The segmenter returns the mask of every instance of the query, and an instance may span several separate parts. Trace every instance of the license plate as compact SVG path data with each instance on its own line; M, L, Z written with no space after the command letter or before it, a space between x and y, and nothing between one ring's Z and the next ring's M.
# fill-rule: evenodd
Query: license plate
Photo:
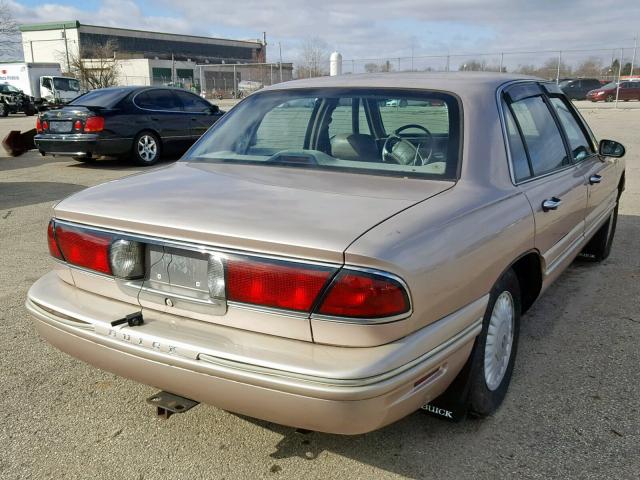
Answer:
M149 250L149 281L153 288L165 291L172 290L176 287L184 290L187 295L190 290L196 295L200 292L208 292L208 256L204 254L171 248L151 246Z
M56 133L62 133L71 132L73 123L70 121L50 121L49 124L49 131Z

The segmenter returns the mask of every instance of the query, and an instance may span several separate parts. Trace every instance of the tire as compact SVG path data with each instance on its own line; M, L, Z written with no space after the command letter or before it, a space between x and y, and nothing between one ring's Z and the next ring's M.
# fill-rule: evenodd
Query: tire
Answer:
M0 104L0 116L3 117L7 117L9 114L9 112L7 108L4 104Z
M582 254L587 256L598 262L605 260L610 254L613 241L615 234L617 224L618 212L618 206L617 203L609 218L600 228L585 247L582 252Z
M609 102L609 103L614 101L615 99L615 97L613 95L609 95L605 98L605 102Z
M494 413L505 398L512 374L517 352L521 311L521 297L519 281L514 271L510 269L500 278L491 291L488 305L483 320L482 330L476 341L473 352L472 372L470 380L469 401L469 413L474 416L483 418ZM492 352L498 354L501 358L497 361Z
M149 166L153 165L159 161L161 154L161 144L159 138L155 133L148 131L141 132L135 137L132 148L132 157L133 161L136 165Z
M33 106L27 106L29 107L25 108L24 112L26 116L34 116L37 111L35 107Z

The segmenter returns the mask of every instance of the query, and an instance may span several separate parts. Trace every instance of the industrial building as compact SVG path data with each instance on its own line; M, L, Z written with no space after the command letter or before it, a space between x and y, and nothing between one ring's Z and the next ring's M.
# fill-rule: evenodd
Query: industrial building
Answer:
M206 74L206 66L236 64L263 64L266 60L266 39L249 41L224 39L116 28L83 24L75 20L71 21L20 25L25 62L55 62L60 64L63 71L70 71L70 58L80 58L90 63L96 56L98 49L108 44L113 47L120 71L119 83L126 85L135 85L179 83L188 87L206 82L207 78L218 78L218 84L234 85L234 70L236 75L235 83L241 81L243 68L239 67L235 70L224 68L224 75L219 72ZM291 64L284 67L286 80L291 78ZM280 79L280 67L276 76Z

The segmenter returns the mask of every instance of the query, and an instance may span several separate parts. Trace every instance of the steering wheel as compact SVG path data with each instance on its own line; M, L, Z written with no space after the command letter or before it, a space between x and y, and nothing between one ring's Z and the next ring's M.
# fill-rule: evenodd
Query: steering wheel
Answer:
M396 163L402 165L425 165L431 157L433 150L433 137L430 131L426 128L417 124L409 124L400 127L387 137L382 148L382 162ZM426 136L425 145L421 145L419 141L417 148L408 138L422 140L422 137L403 137L399 135L404 131L411 128L420 130L424 132ZM428 152L426 156L422 155L421 150L428 148Z

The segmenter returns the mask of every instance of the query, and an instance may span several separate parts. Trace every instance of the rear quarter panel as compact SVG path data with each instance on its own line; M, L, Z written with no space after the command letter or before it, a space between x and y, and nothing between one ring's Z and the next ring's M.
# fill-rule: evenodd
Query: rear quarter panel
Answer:
M534 249L534 223L530 206L525 196L514 188L497 194L493 190L461 182L453 188L388 220L369 231L350 246L344 255L346 264L361 265L393 272L405 280L409 287L413 305L413 315L404 322L404 335L430 324L486 295L501 275L517 258ZM314 327L314 338L320 342L339 338L318 338ZM340 333L337 323L332 333L325 331L327 336Z

